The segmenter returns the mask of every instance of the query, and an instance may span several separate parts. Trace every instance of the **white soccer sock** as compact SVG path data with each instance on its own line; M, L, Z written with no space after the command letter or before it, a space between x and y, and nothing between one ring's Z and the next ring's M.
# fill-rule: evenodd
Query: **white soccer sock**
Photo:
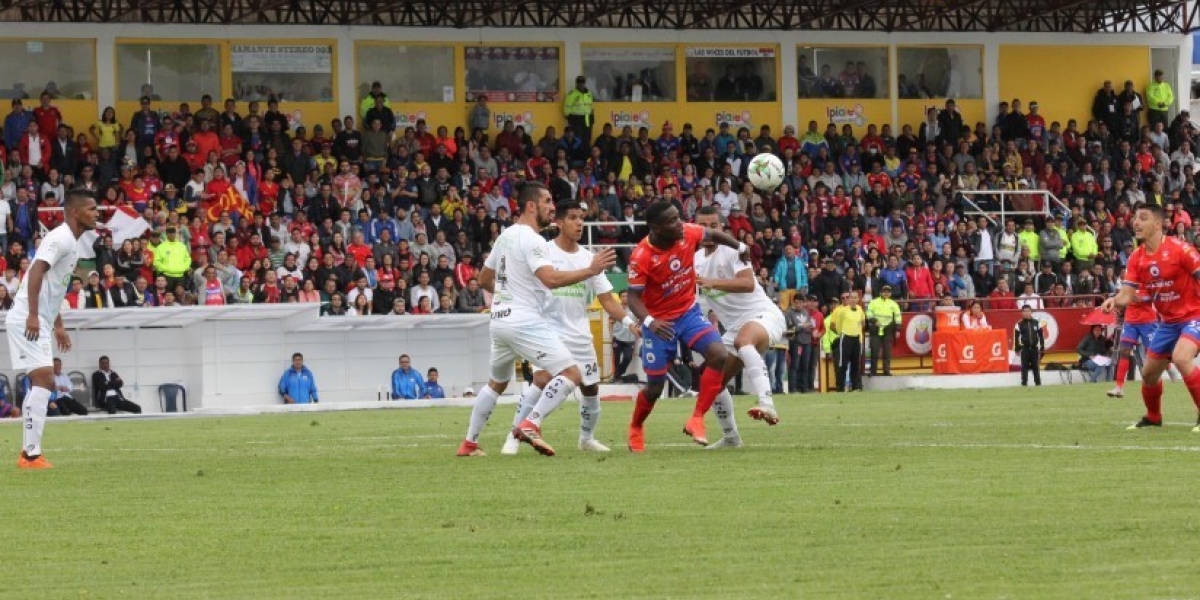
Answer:
M518 403L512 427L516 428L529 414L537 403L543 391L542 389L531 384L526 387Z
M47 415L48 405L51 395L51 391L42 387L32 386L30 391L26 396L22 407L25 425L23 434L24 450L26 456L35 457L42 454L41 441Z
M580 440L587 440L594 439L594 431L598 425L601 409L601 405L598 396L584 396L580 403Z
M481 433L485 427L497 403L499 396L490 386L484 385L481 389L475 400L470 418L469 426L466 437L467 441L477 443Z
M770 381L767 375L765 361L754 346L748 345L738 349L737 353L744 366L744 374L751 392L757 395L761 404L768 406L774 406Z
M734 438L739 437L736 422L734 415L734 407L732 397L727 390L722 390L718 395L713 405L713 410L721 427L723 436L727 438Z
M540 427L544 419L561 405L570 394L576 389L576 385L568 379L560 375L549 382L533 410L527 417L530 422Z

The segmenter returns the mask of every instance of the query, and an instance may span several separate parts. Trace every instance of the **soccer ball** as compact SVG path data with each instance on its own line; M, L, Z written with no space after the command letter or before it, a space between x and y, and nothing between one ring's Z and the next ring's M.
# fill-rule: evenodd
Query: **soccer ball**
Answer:
M756 188L766 191L772 191L782 184L785 174L783 165L780 159L773 154L763 153L754 157L751 161L748 168L748 179Z

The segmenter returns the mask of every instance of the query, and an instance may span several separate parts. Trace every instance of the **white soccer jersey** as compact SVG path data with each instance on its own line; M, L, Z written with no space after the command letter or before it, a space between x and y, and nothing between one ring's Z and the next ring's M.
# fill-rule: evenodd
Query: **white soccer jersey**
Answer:
M49 264L49 269L44 278L39 296L39 319L52 326L60 311L78 261L78 242L70 228L65 223L58 226L43 238L35 253L34 262L41 261ZM22 278L10 313L10 317L19 317L21 323L29 314L28 281L29 275L27 271Z
M703 289L700 297L702 308L714 310L722 324L728 329L736 329L746 321L765 312L782 314L778 306L768 298L756 279L754 292L748 293L733 293L710 289ZM695 254L694 268L698 277L725 280L733 279L743 270L752 269L752 265L741 260L737 250L718 244L710 255L704 247Z
M541 320L547 312L552 292L533 274L540 268L553 265L550 259L549 245L531 226L516 224L506 229L498 238L484 266L495 270L495 289L491 308L492 318L510 320L534 319Z
M570 347L580 342L591 343L593 337L587 311L596 296L611 292L614 288L603 273L582 282L552 290L552 297L547 316L555 330L563 337L565 343ZM565 251L552 241L549 245L551 262L558 271L575 271L589 268L593 259L593 254L587 249L580 247L573 254Z

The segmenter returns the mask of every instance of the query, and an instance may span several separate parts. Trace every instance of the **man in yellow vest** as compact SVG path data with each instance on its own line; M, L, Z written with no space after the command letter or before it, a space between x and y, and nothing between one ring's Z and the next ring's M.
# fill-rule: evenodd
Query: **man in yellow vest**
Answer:
M1174 101L1174 94L1169 83L1165 81L1163 70L1156 70L1154 74L1154 81L1147 86L1146 93L1149 126L1153 129L1156 122L1162 122L1165 130L1168 126L1168 112Z
M593 109L594 97L586 85L586 78L578 75L575 88L568 92L565 99L564 112L568 124L582 141L585 147L591 147L591 129L594 118Z
M166 276L169 285L169 289L174 290L177 285L183 284L188 271L191 267L191 256L190 249L177 239L177 232L175 227L169 225L166 229L167 240L157 245L154 250L154 259L153 268L156 274Z
M900 307L892 298L892 286L884 285L881 290L881 295L871 300L867 307L866 316L870 329L869 336L871 355L871 366L869 375L873 377L877 374L881 362L884 376L891 376L892 345L902 322L902 315Z
M831 317L830 328L838 335L837 346L837 378L834 384L838 392L849 391L845 387L848 380L853 391L862 391L862 379L860 366L862 355L862 343L865 326L865 314L859 303L858 292L852 291L846 304L835 310Z

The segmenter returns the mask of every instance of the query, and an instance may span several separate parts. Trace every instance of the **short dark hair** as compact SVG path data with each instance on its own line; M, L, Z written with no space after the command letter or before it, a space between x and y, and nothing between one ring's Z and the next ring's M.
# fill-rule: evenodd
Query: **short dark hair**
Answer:
M1143 202L1136 206L1136 210L1144 210L1149 212L1156 216L1159 220L1165 219L1165 214L1163 209L1160 205Z
M528 181L519 187L518 192L518 205L523 213L526 208L527 203L533 202L536 203L539 199L543 190L548 191L548 188L542 183L535 181Z
M427 374L433 374L438 373L438 369L434 367L432 367L428 369Z
M296 358L300 358L303 359L303 354L298 352L297 352L292 355L292 359L295 360Z
M578 201L565 200L557 203L556 206L556 218L561 219L565 218L569 213L569 211L574 209L579 210L585 210L585 206Z
M720 213L717 207L713 205L706 205L702 206L696 210L696 216L703 215L716 215Z
M400 360L406 359L406 358L411 360L411 357L407 354L401 354L399 357Z
M645 210L645 219L648 224L653 226L661 223L668 211L674 208L674 205L668 202L654 202Z
M68 191L65 196L66 205L69 207L78 207L79 202L90 199L95 201L95 195L93 191L85 188L77 187Z

